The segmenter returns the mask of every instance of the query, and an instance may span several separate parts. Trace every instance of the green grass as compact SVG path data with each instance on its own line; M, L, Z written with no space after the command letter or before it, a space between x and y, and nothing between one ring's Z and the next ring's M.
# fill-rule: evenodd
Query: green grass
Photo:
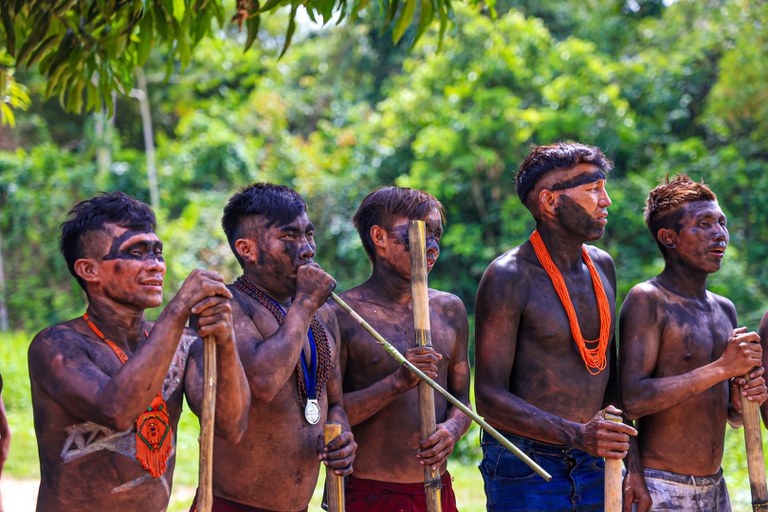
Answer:
M17 479L39 479L39 465L33 426L27 366L27 349L31 336L25 333L2 333L3 338L0 344L0 368L4 381L3 396L12 433L12 441L10 454L2 476ZM459 508L463 512L481 512L485 510L485 502L482 480L477 467L480 457L477 426L473 425L472 429L461 441L448 467L454 478L454 486ZM188 511L191 502L190 493L197 484L199 423L187 407L183 413L178 430L177 461L170 512ZM726 443L723 467L731 496L734 512L747 512L751 511L749 485L745 459L743 432L729 427L726 434ZM321 471L316 492L310 505L310 510L320 510L319 506L325 471ZM763 428L764 449L768 454L768 435Z

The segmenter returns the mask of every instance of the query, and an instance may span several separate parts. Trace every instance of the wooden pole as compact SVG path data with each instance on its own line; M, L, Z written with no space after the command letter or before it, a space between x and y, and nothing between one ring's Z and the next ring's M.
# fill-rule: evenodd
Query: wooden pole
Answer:
M431 386L436 391L446 398L449 402L460 410L479 425L503 446L523 461L547 482L551 480L551 475L512 443L476 413L460 401L409 361L390 343L382 336L364 319L342 299L335 292L331 292L331 298L377 341L392 357Z
M210 512L213 498L212 487L212 478L214 427L217 378L216 361L216 345L213 336L206 336L203 343L204 347L204 392L201 415L199 481L198 512Z
M605 495L604 512L621 512L622 508L622 485L623 481L622 472L622 460L605 458L605 481L604 485ZM622 421L622 417L609 413L605 413L605 419L609 421L618 422Z
M326 494L327 498L328 512L344 512L345 508L344 488L343 477L334 473L332 468L326 466ZM329 422L324 424L324 442L326 445L335 438L341 434L342 430L341 425L337 423Z
M766 483L766 478L764 456L762 448L760 408L756 402L748 400L746 396L741 396L743 415L743 422L747 460L753 511L768 512L768 487ZM749 373L744 377L749 381Z
M410 220L409 225L409 240L411 260L411 283L413 306L413 319L416 338L418 345L432 348L430 325L430 318L427 279L426 246L426 237L425 222L418 220ZM434 392L427 382L420 381L418 385L422 441L426 439L436 431ZM438 470L433 470L431 466L424 466L424 481L427 512L441 512L440 486L441 482Z

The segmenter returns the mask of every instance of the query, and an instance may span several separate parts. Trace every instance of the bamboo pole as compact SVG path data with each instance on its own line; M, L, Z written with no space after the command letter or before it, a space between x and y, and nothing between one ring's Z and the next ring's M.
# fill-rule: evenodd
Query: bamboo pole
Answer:
M326 494L327 498L328 512L344 512L345 506L343 477L334 473L332 468L326 466ZM327 444L342 433L341 425L337 423L329 422L324 424L324 444Z
M760 408L756 402L748 400L747 396L741 396L742 409L747 461L753 511L768 512L768 487L766 483L766 478L764 456L762 448ZM745 377L749 381L749 372Z
M530 458L481 417L443 388L409 361L390 343L382 336L342 299L335 292L331 292L331 298L377 341L392 357L426 382L436 391L446 398L449 402L460 410L484 429L487 433L524 462L547 482L551 480L551 475Z
M409 240L411 260L411 283L413 306L413 317L415 336L419 346L432 348L427 279L426 246L426 233L424 221L412 220L409 223ZM436 431L436 425L434 391L425 381L419 381L418 387L422 442ZM434 471L431 466L424 466L424 481L427 512L441 512L440 481L439 469Z
M605 458L605 480L604 487L605 495L604 512L621 512L622 508L622 460ZM609 413L605 413L605 419L609 421L618 422L622 421L622 417Z
M198 512L210 512L212 505L212 476L214 427L217 378L216 369L216 345L213 336L204 336L204 392L201 415L200 444L199 487Z

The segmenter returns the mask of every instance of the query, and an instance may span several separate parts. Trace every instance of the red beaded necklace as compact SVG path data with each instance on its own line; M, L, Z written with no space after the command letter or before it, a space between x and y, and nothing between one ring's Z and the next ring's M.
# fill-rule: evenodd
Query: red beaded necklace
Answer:
M606 352L610 336L611 318L610 306L600 277L584 246L582 246L582 257L589 271L594 288L598 307L600 323L599 337L595 340L585 340L582 335L577 316L564 279L559 270L554 263L538 231L534 230L530 239L537 257L540 263L549 276L568 317L572 336L578 348L586 367L590 374L597 375L606 368L607 364ZM592 348L587 347L587 344L594 344L598 344Z
M135 421L136 435L136 458L147 471L154 477L161 477L167 469L167 462L172 450L172 429L167 405L159 390L147 410L138 416ZM93 332L112 349L123 365L128 361L128 356L115 343L108 339L104 335L92 322L86 312L82 318ZM143 333L148 336L147 330Z

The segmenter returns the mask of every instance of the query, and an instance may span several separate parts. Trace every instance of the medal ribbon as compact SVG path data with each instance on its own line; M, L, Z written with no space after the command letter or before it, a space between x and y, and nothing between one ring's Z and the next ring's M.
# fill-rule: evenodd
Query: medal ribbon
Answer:
M136 457L142 466L154 477L161 477L167 469L167 461L171 454L173 434L167 405L159 390L147 410L138 416L135 421L136 435ZM96 335L111 348L123 365L128 361L128 357L123 350L105 336L92 322L86 312L82 318ZM146 329L143 333L148 336Z
M308 369L303 349L296 367L297 372L298 400L301 407L305 407L307 399L317 400L331 373L331 351L326 332L316 316L313 316L308 331L308 335L311 351L311 359L309 369ZM255 286L245 277L245 276L241 276L233 283L236 287L258 302L271 312L279 325L283 324L286 313L277 302Z

